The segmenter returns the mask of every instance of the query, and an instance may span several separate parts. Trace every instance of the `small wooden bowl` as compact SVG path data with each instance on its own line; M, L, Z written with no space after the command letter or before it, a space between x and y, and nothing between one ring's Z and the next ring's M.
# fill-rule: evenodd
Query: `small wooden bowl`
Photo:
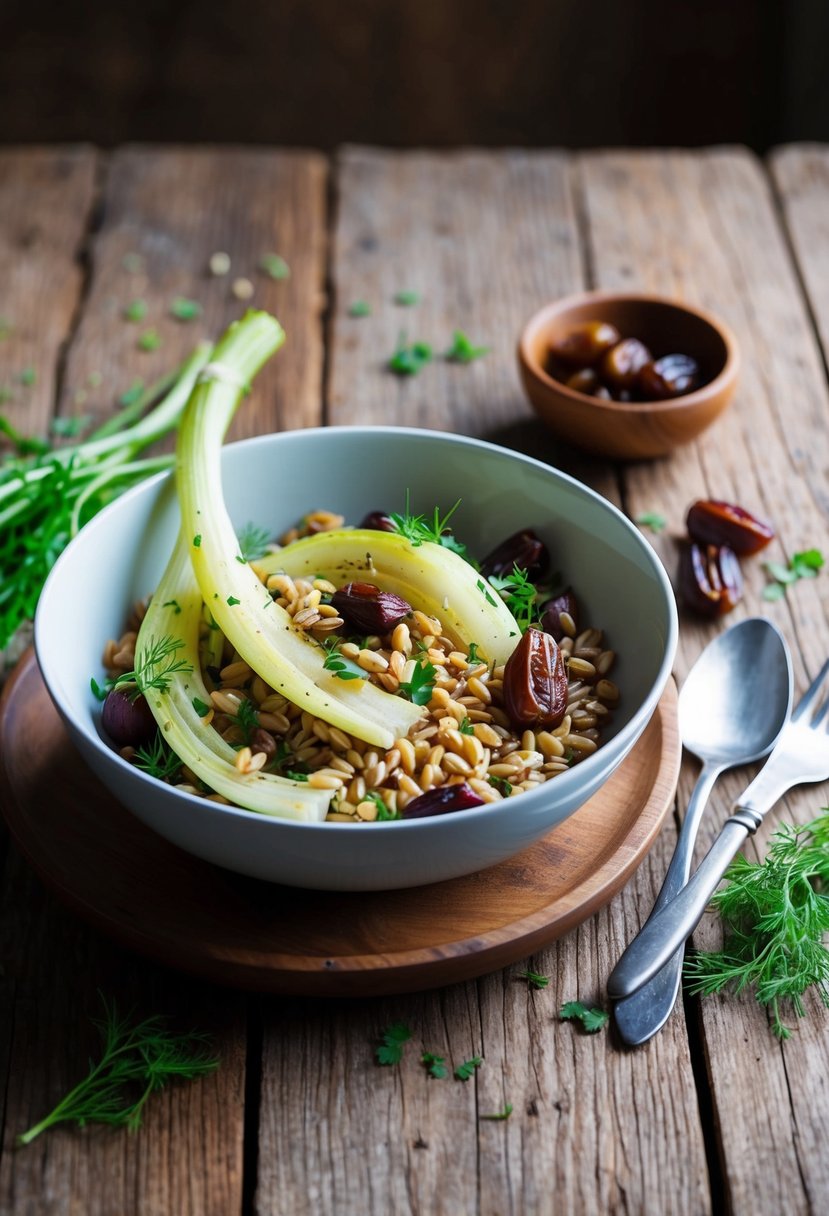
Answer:
M624 459L640 459L668 455L676 446L689 442L711 425L730 403L735 390L740 365L736 340L728 327L712 315L673 300L652 295L595 291L567 297L545 306L530 319L520 336L517 355L523 386L536 412L553 432L566 441L600 455ZM701 388L676 398L639 403L625 403L594 398L565 386L546 370L551 342L579 323L591 320L611 322L624 337L636 337L646 344L656 357L677 352L695 357L708 380Z

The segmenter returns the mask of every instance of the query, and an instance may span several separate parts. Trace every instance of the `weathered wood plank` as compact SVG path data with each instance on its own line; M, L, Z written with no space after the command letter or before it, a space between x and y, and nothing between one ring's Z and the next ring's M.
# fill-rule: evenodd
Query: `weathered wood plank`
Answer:
M769 168L782 210L782 216L805 288L812 315L825 357L829 349L829 194L829 146L804 144L777 149L770 157Z
M0 1197L2 1211L118 1216L136 1213L226 1216L242 1206L246 1011L245 997L186 981L116 950L83 926L44 893L24 862L13 851L5 868L2 918L5 1007L2 1022L10 1037ZM230 293L230 279L206 277L209 254L222 249L230 255L234 274L247 274L256 285L252 303L278 312L293 341L263 375L241 415L240 434L320 421L326 169L320 157L270 152L185 152L127 149L113 155L103 189L101 230L90 239L90 280L83 310L68 353L60 401L62 410L106 415L117 393L138 375L148 381L180 359L203 334L215 335L245 307ZM14 1136L42 1116L81 1074L96 1045L87 1019L100 1013L96 988L142 1015L169 1012L182 1027L195 1025L213 1033L222 1066L214 1075L154 1097L138 1135L97 1127L54 1131L26 1150L12 1151ZM292 278L278 282L255 271L261 254L278 251L291 264ZM168 317L169 304L177 294L200 301L204 315L187 325ZM134 297L145 300L148 314L139 328L122 318L123 307ZM138 335L152 325L162 335L161 349L148 353L135 348ZM138 255L138 271L123 266L127 254Z
M653 541L671 574L675 571L686 509L696 497L716 497L736 502L773 520L779 539L767 555L780 560L811 545L826 548L827 393L820 356L764 173L749 153L717 149L703 154L614 154L585 156L580 163L595 273L600 286L652 289L686 298L722 315L735 330L743 355L741 382L732 410L704 436L666 461L629 467L625 475L626 503L631 513L657 508L669 519L669 530ZM824 1117L812 1081L829 1073L824 1014L820 1012L781 1050L772 1039L764 1012L748 997L704 1000L701 1013L729 1198L734 1212L819 1211L829 1201L829 1172L817 1147ZM761 600L765 577L759 559L743 561L747 592L734 617L762 613L777 621L791 645L800 689L817 670L829 649L828 603L821 580L798 585L777 605ZM779 819L809 820L827 800L825 787L811 788L790 795L748 849L757 855ZM728 774L717 787L700 837L706 847L751 773ZM677 670L680 678L721 625L705 625L683 613ZM687 763L680 784L680 805L685 806L697 767ZM697 945L710 946L716 939L716 926L706 925L696 937Z
M654 856L612 906L531 962L552 978L549 988L533 994L514 968L472 983L400 1000L346 1006L267 1006L257 1209L264 1214L282 1205L299 1212L564 1212L658 1208L675 1212L706 1212L709 1206L707 1170L682 1015L646 1053L621 1054L607 1036L586 1039L555 1019L558 1008L567 999L601 1000L604 977L634 915L653 900L654 874L663 872L674 832L666 830ZM355 150L341 158L333 277L336 303L330 344L329 422L432 426L497 439L577 472L611 497L618 497L614 471L557 446L531 421L515 371L514 342L521 324L543 301L583 287L584 279L568 159L561 155L401 155ZM399 382L382 367L402 328L442 349L458 326L494 350L469 368L433 363L411 381ZM379 1068L372 1058L378 1032L397 1019L409 1024L414 1036L401 1067ZM445 1056L452 1066L477 1053L486 1058L474 1081L431 1080L418 1060L423 1048ZM393 304L396 290L420 291L422 303L408 310ZM370 317L348 317L348 306L364 298L374 307ZM479 1119L510 1102L515 1110L506 1123Z

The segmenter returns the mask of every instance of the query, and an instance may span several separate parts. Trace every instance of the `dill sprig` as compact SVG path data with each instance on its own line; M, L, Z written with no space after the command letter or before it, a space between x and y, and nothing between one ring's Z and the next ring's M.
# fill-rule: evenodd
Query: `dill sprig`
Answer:
M144 1107L150 1095L176 1079L191 1079L213 1071L218 1065L218 1059L210 1054L208 1037L199 1032L176 1033L167 1029L167 1019L157 1014L135 1023L130 1015L120 1015L114 1002L109 1003L101 996L105 1014L102 1019L92 1021L103 1037L100 1061L91 1065L88 1075L65 1095L47 1116L16 1138L19 1145L28 1145L45 1130L63 1122L73 1122L82 1127L92 1122L128 1127L132 1131L140 1125Z
M184 640L170 635L157 639L151 636L147 647L141 656L141 661L134 670L125 673L116 680L115 687L120 688L134 686L137 692L144 694L151 690L164 691L169 687L170 676L179 672L189 673L193 670L192 666L185 658L175 658L176 653L184 647Z
M137 747L133 759L135 766L159 780L168 781L174 777L182 766L182 762L169 746L159 730L150 743Z
M512 573L504 576L490 575L487 582L499 592L523 633L527 630L537 617L536 605L539 597L538 589L530 580L526 571L514 564Z
M240 552L238 560L243 563L253 562L265 556L270 542L270 534L267 529L248 522L238 534L238 540Z
M829 896L823 893L829 888L829 809L824 809L819 817L807 826L782 825L773 835L764 861L755 863L739 854L724 875L728 885L717 891L711 900L724 921L725 939L722 950L701 952L686 960L685 973L692 993L708 995L730 987L736 992L752 988L757 1000L770 1010L773 1032L781 1039L789 1038L792 1030L783 1023L780 1002L789 1002L796 1017L804 1017L803 993L813 987L824 1004L829 1007L829 952L823 939L829 931Z

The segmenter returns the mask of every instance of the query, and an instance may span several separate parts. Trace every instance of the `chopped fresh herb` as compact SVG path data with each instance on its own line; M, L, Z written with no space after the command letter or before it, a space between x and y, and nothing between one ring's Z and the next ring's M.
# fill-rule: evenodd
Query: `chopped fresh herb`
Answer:
M381 1035L381 1044L375 1048L375 1056L380 1065L391 1065L399 1063L402 1058L405 1044L412 1038L411 1031L405 1024L395 1023L386 1028Z
M657 533L662 531L666 526L666 520L664 516L657 512L644 512L635 518L635 523L641 527L646 527Z
M421 1061L427 1068L429 1075L436 1079L444 1079L448 1074L448 1070L445 1063L445 1058L425 1051L421 1055Z
M19 373L19 380L22 385L26 387L32 387L36 382L36 372L35 368L31 366L27 366Z
M538 973L533 972L528 969L518 973L519 978L527 979L529 985L537 989L542 989L548 986L550 981L548 977Z
M144 387L144 382L141 378L133 380L129 388L119 397L118 404L122 406L129 406L135 404L141 397Z
M201 547L201 541L202 539L201 534L196 534L193 539L193 546L197 548Z
M172 779L181 767L181 760L171 749L158 730L152 743L136 748L134 756L134 762L137 767L159 780L164 781Z
M144 260L143 256L135 252L129 252L122 258L122 265L125 270L130 273L139 273L143 271L144 267Z
M399 692L414 704L424 706L428 704L432 697L437 671L433 664L429 660L415 664L410 681L401 681L399 685Z
M513 786L507 779L499 776L489 775L487 779L489 783L499 792L504 796L509 796L512 792Z
M192 699L193 708L200 717L206 717L210 711L211 706L206 703L199 698L194 696Z
M388 363L389 370L400 376L412 376L418 374L433 358L432 348L429 344L422 342L417 342L407 345L405 335L401 335L398 340L398 344Z
M763 598L768 601L779 600L785 593L787 586L800 580L815 578L825 563L825 558L821 551L815 548L793 554L787 566L771 561L764 562L764 567L774 581L766 585L763 591Z
M348 313L349 317L358 318L365 317L371 315L371 305L366 301L361 299L353 301L349 306Z
M459 724L459 730L462 735L474 735L474 727L468 716L465 716Z
M274 280L283 280L290 277L290 269L286 261L280 256L274 253L266 253L261 258L259 264L259 270Z
M594 1033L603 1028L609 1020L609 1014L598 1007L588 1008L579 1001L572 1001L564 1004L559 1012L559 1019L564 1020L576 1020L580 1022L584 1030L588 1033Z
M284 775L287 779L299 782L308 782L308 773L300 770L286 769Z
M816 820L806 826L782 825L773 835L763 862L754 862L739 854L724 875L726 884L712 896L711 903L721 915L725 929L725 941L720 951L701 951L687 960L684 968L692 993L709 995L730 987L736 992L753 989L757 1001L770 1009L772 1030L780 1039L790 1038L791 1030L782 1022L781 1002L789 1002L796 1017L804 1016L803 994L812 987L825 1005L829 1005L829 951L826 941L829 925L829 809L824 809Z
M489 353L490 348L485 346L475 346L464 332L456 330L453 335L453 344L444 354L444 358L449 361L464 364L468 364Z
M199 317L203 311L201 304L197 301L184 297L177 297L171 302L169 310L170 315L176 319L184 322L188 322Z
M123 313L124 319L134 323L138 323L144 320L148 311L148 307L145 300L139 298L133 300L124 308Z
M161 339L157 330L153 328L144 332L138 339L138 346L142 351L149 352L158 349L161 345Z
M535 607L538 597L537 589L528 577L526 571L514 565L512 573L506 576L491 575L488 580L490 585L497 590L516 620L523 634L529 628L536 616Z
M55 417L50 424L51 433L58 438L75 438L93 421L89 415L81 415L72 417Z
M253 731L257 729L259 725L258 713L253 703L247 699L241 699L236 715L232 715L232 719L242 732L245 746L249 744Z
M409 509L409 494L407 489L406 498L406 508L404 513L390 513L389 518L397 532L407 538L414 548L426 542L434 543L451 548L465 556L465 547L456 542L448 544L451 534L448 530L448 522L459 506L461 499L457 500L444 516L440 516L439 508L435 506L431 522L425 515L412 515Z
M763 588L762 595L763 600L769 602L773 602L784 598L786 593L786 588L781 582L773 582L768 584Z
M173 607L175 615L178 615L182 612L181 607L177 600L172 599L165 602L162 606L165 607Z
M337 678L346 681L368 678L368 672L352 660L342 655L340 648L340 641L336 638L322 644L327 653L323 663L324 668L334 673Z
M480 660L478 654L478 644L473 642L469 644L467 655L467 658L470 665L476 665Z
M248 523L239 531L238 540L240 551L240 561L245 562L255 561L265 556L270 540L270 535L267 529L256 526L252 523Z
M103 686L99 685L96 679L92 676L90 683L91 690L98 701L103 702L106 698L108 693L115 684L115 680L108 678L105 681Z
M478 1117L481 1119L491 1121L503 1121L509 1118L509 1117L513 1111L513 1105L507 1102L501 1111L489 1114L483 1114Z
M459 1080L465 1082L469 1080L483 1063L483 1058L479 1056L475 1056L463 1062L454 1069L454 1076Z
M102 1037L102 1053L98 1062L90 1065L89 1074L64 1096L47 1116L16 1138L19 1145L28 1145L41 1133L62 1122L73 1122L82 1127L94 1122L135 1129L140 1125L144 1106L151 1094L174 1080L194 1079L217 1069L218 1061L209 1051L209 1041L201 1032L176 1033L167 1028L167 1018L156 1015L137 1022L132 1015L120 1016L114 1002L110 1003L103 999L104 1019L94 1022Z
M36 457L46 455L50 450L50 445L44 440L34 437L26 437L17 430L6 417L0 415L0 433L8 438L14 447L17 456L22 457L34 456ZM7 479L3 475L0 484L5 484ZM9 480L14 475L10 473Z
M169 685L169 677L179 672L190 673L194 668L183 658L176 658L176 653L185 646L183 639L168 635L159 639L151 637L146 651L142 654L140 663L137 668L118 677L114 686L120 688L132 685L141 693L146 694L149 690L166 691Z
M420 301L420 293L410 290L403 290L395 293L394 298L394 303L399 306L408 307L417 305Z
M496 600L491 594L487 587L487 584L481 579L479 579L476 584L478 588L484 595L488 603L492 605L496 605Z
M236 606L240 604L240 600L232 595L227 597L227 601L228 606Z

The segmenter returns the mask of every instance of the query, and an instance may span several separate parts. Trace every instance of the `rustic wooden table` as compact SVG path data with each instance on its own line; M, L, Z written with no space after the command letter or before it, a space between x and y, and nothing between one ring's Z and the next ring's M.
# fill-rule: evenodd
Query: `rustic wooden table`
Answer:
M0 153L0 312L12 324L0 351L4 383L32 366L35 383L16 386L2 410L27 431L43 432L55 413L106 413L123 387L169 368L203 332L214 336L241 310L229 287L234 273L251 277L254 303L279 315L290 341L264 373L235 425L236 436L325 423L421 424L481 436L533 453L579 476L632 515L659 510L669 527L651 540L672 573L687 504L701 494L736 501L774 520L779 536L772 557L828 543L829 149L784 148L763 164L744 150L586 154L504 152L439 155L348 149L331 162L316 154L260 150L123 148L108 156L81 146ZM0 1028L4 1128L0 1204L4 1212L78 1214L376 1213L819 1212L829 1210L829 1174L823 1136L829 1109L829 1022L817 1000L784 1046L772 1037L766 1015L750 996L685 1000L656 1040L636 1051L623 1050L610 1033L584 1037L555 1016L564 1000L602 1001L609 968L650 907L674 845L677 823L671 816L652 852L625 890L592 919L525 964L553 978L541 992L515 979L520 967L427 994L351 1003L264 999L188 980L120 951L65 911L5 843ZM535 423L518 385L513 348L520 325L541 302L590 285L658 290L709 307L733 325L745 362L735 407L702 440L661 461L616 467L561 448ZM145 1013L164 1011L214 1032L222 1063L215 1075L156 1096L140 1132L58 1130L15 1152L14 1135L43 1114L84 1069L99 989ZM803 689L829 652L826 574L766 605L760 562L748 561L746 594L734 617L766 612L792 645L798 689ZM480 1053L486 1062L469 1084L429 1080L414 1052L396 1068L377 1068L372 1053L380 1028L399 1019L453 1062ZM382 370L401 330L441 346L456 327L491 345L491 355L465 368L437 362L409 382ZM717 628L683 617L676 673L679 682ZM748 774L737 770L718 784L702 834L709 841ZM789 796L776 817L806 821L827 803L826 788L807 787ZM168 317L169 301L178 294L201 301L203 317L186 325ZM278 282L257 272L258 259L271 249L287 257L291 278ZM230 279L207 277L206 261L216 249L230 253ZM123 305L140 296L149 304L146 325L123 320ZM676 816L687 802L697 766L688 761L681 774ZM138 350L137 335L152 324L163 339L157 351ZM416 310L392 304L401 288L422 293ZM347 307L358 297L373 303L372 316L351 319ZM509 1101L515 1111L505 1123L478 1121ZM698 941L711 943L717 929L704 923Z

